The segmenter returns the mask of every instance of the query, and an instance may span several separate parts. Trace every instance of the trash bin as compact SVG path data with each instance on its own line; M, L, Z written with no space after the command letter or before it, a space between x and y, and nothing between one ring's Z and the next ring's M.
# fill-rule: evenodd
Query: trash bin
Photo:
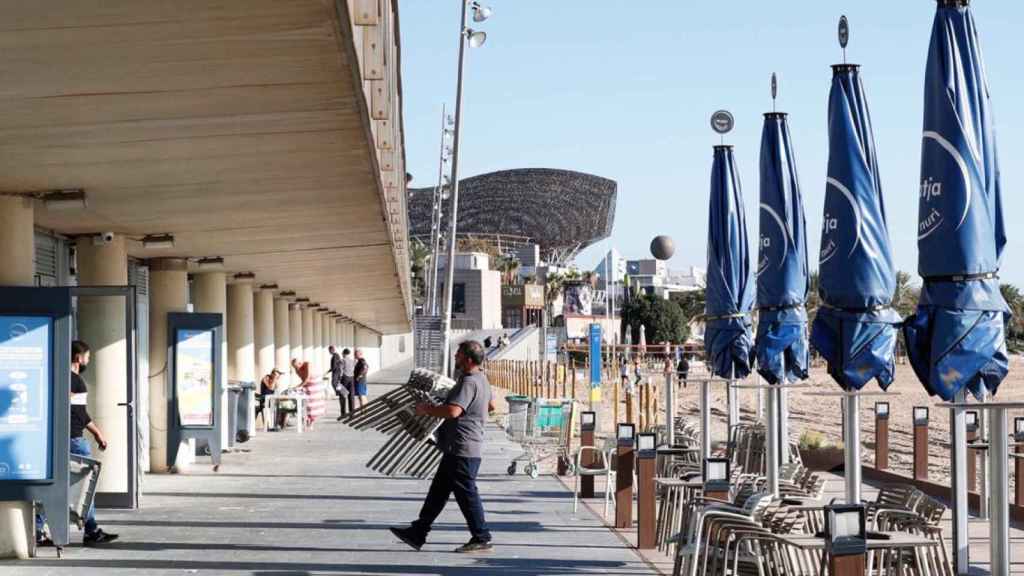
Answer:
M238 406L241 393L241 387L236 383L233 382L226 387L227 393L228 408L227 412L228 420L227 424L228 430L227 434L228 440L228 448L233 448L238 431L239 422L237 417L238 411Z
M254 426L254 418L251 418L254 409L255 399L255 391L256 387L254 382L239 382L238 386L237 405L235 413L236 425L236 429L234 440L238 443L244 443L248 441L252 433L251 426Z
M514 439L525 439L528 435L533 425L533 421L532 414L530 409L533 402L530 397L518 395L507 395L506 399L509 415L509 421L506 432Z

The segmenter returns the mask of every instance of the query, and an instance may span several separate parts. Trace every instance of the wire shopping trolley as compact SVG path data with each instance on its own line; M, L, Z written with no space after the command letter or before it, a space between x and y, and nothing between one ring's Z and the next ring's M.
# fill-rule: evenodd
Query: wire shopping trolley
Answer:
M509 410L505 428L507 437L523 447L523 453L512 459L507 469L508 475L515 475L519 462L527 462L523 471L532 478L537 478L539 474L538 463L554 456L569 461L569 444L572 427L574 403L571 399L557 399L537 398L518 395L511 395L506 398Z

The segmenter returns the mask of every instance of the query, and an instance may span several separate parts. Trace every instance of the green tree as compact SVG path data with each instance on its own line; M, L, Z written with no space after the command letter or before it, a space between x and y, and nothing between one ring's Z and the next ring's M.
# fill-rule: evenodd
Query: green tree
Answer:
M429 248L421 241L417 239L413 239L409 242L410 250L410 265L412 276L412 293L414 304L419 305L423 304L425 298L426 280L426 270L431 254Z
M1002 283L999 287L1004 300L1007 304L1013 316L1006 327L1008 340L1016 341L1021 340L1024 336L1024 295L1018 287L1012 284ZM1020 348L1019 342L1014 348Z
M670 294L670 300L678 305L682 311L688 323L701 316L705 313L706 298L704 289L683 292L677 292Z
M622 311L624 328L630 330L632 342L638 342L640 325L644 325L646 339L649 344L664 342L680 343L685 342L688 336L688 320L678 303L655 296L643 294L626 302Z
M920 290L918 286L914 285L910 274L904 271L898 271L896 275L896 286L893 298L893 308L902 316L906 318L914 314L917 306L920 295Z

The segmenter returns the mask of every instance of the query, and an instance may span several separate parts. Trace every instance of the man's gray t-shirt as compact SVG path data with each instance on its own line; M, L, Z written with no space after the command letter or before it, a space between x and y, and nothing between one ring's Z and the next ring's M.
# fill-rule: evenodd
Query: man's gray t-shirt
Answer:
M487 378L481 370L463 375L446 399L446 403L460 406L463 410L462 416L454 419L446 419L440 429L440 447L443 452L460 457L481 458L485 428L491 396L491 392Z

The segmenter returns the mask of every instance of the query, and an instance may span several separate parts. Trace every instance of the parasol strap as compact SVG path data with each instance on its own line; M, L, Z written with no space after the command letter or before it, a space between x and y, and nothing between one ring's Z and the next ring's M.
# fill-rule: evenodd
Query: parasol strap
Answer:
M734 313L736 314L731 314L712 316L705 316L704 319L705 321L710 320L717 320L738 319L747 317L747 313Z
M963 274L939 276L931 276L923 277L923 280L930 282L962 282L984 280L999 279L998 271L991 271L993 272L988 272L972 274Z
M831 305L823 302L822 307L842 312L855 313L859 314L862 313L873 313L891 309L891 302L868 307L855 308L853 307L840 307Z
M802 302L800 303L786 305L772 306L762 306L755 309L760 312L768 312L788 310L802 308L806 305Z

